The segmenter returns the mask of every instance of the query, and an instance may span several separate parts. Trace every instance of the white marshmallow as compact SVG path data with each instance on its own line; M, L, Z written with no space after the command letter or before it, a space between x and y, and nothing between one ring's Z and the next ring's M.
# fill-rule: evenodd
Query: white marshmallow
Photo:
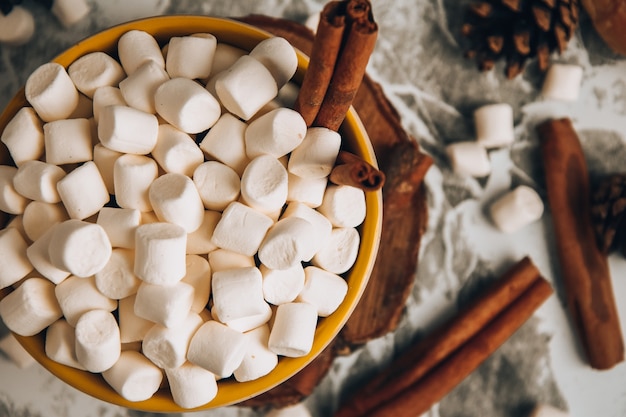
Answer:
M18 167L24 162L41 158L44 154L44 145L43 124L32 107L22 107L8 123L1 134L0 139L7 147L13 160Z
M494 223L502 231L508 233L513 233L527 225L541 218L544 208L543 202L538 194L531 188L527 186L521 185L498 198L491 206L489 210Z
M56 224L69 219L68 215L62 204L54 204L37 201L32 201L27 206L23 214L23 225L25 233L31 241L36 241L55 224Z
M273 225L273 220L268 216L238 202L232 202L224 211L220 219L215 228L212 239L218 247L229 250L249 256L253 256L257 252L262 241L270 227Z
M124 33L120 38L118 42L118 53L121 65L129 76L138 68L147 61L151 60L155 62L161 67L165 68L165 61L158 44L154 37L146 32L138 30L131 30Z
M206 34L202 36L171 37L169 41L166 59L166 70L172 78L178 77L182 77L190 79L202 79L208 77L210 73L217 44L217 40L214 35Z
M303 178L323 178L328 176L334 167L341 143L341 137L339 133L323 127L312 127L307 130L305 138L299 146L293 150L290 157L288 167L289 172Z
M301 218L307 221L313 225L313 234L306 237L310 242L311 251L304 255L303 261L310 261L316 252L323 248L330 237L333 227L328 218L316 210L303 203L297 202L290 202L282 215L282 218L295 217Z
M20 369L24 369L36 363L35 359L30 354L19 342L15 336L11 333L7 333L0 341L0 351L4 352L15 365Z
M274 369L278 362L278 356L273 352L268 349L268 342L270 331L268 325L263 325L244 334L246 341L246 352L241 364L233 373L235 378L238 382L242 382L254 380L266 375Z
M491 173L491 164L486 149L481 145L473 141L467 141L454 143L447 145L445 150L450 162L453 171L460 175L467 175L475 177L485 177Z
M266 309L263 297L262 280L262 275L258 268L254 267L246 267L215 272L213 273L212 282L212 288L213 304L212 315L216 316L223 323L242 318L262 314Z
M274 78L279 89L287 83L292 78L296 71L298 66L298 58L294 48L285 38L279 37L271 37L262 41L253 48L249 55L263 64L270 72Z
M25 8L16 5L7 15L0 13L0 43L16 46L27 43L32 37L35 31L35 22L32 13Z
M246 351L246 337L240 332L232 329L216 321L208 321L200 327L191 340L187 354L187 358L190 362L211 372L218 377L225 378L231 375L236 368L241 364ZM214 343L217 339L221 343Z
M58 268L69 272L78 277L88 277L100 271L107 263L111 255L112 249L106 233L100 225L72 219L58 224L54 228L49 247L49 254L51 263Z
M142 341L149 330L154 326L153 322L137 316L134 312L134 307L136 298L136 294L120 300L119 299L118 320L119 320L120 336L121 343L130 343Z
M314 265L333 273L337 274L341 274L349 270L355 262L358 253L360 242L360 236L357 230L348 226L347 228L334 228L325 247L316 253L312 260Z
M94 309L83 314L79 319L75 327L76 343L76 356L79 363L87 370L94 373L103 372L110 368L116 363L120 356L121 352L120 334L118 325L113 314L105 310Z
M185 362L181 367L165 370L174 402L179 406L183 408L189 409L198 407L208 403L214 399L217 394L218 389L216 379L214 374L201 367L195 365L189 362Z
M81 316L89 310L99 309L111 312L117 308L117 301L110 298L100 292L97 287L94 277L80 278L75 276L71 276L56 286L55 293L58 302L66 319L70 325L75 326Z
M95 214L109 202L110 198L105 184L96 165L93 161L89 161L76 168L57 182L57 190L62 201L70 217L74 219L85 219Z
M218 249L208 253L208 260L213 273L220 271L237 268L254 267L255 265L254 257L251 255L245 255L225 249Z
M221 115L221 110L219 102L208 91L195 81L185 78L174 78L160 85L155 94L155 106L158 114L171 124L184 132L194 134L201 132L208 129L214 125Z
M17 230L23 238L27 241L29 240L24 230L23 223L23 217L22 215L18 215L16 216L12 216L12 217L8 222L5 227L6 228L13 228Z
M205 309L209 300L211 292L211 270L208 261L203 257L196 255L187 255L186 260L186 275L180 281L190 285L194 288L194 296L191 311L195 313L199 313Z
M218 211L222 211L232 202L237 200L240 196L241 182L237 173L230 167L218 161L207 161L198 166L193 173L193 181L199 193L205 208Z
M92 99L88 97L81 93L79 93L79 98L78 103L76 107L67 119L79 119L83 118L85 119L89 119L93 117L93 103ZM96 135L92 135L92 139L97 139L97 133ZM97 129L93 129L94 131Z
M167 73L162 66L151 60L148 60L138 68L130 75L119 83L119 88L123 97L125 102L130 106L144 112L153 114L156 112L155 105L155 95L157 88L170 79Z
M141 225L136 230L135 262L134 271L139 278L148 283L163 285L171 285L177 283L185 276L186 266L186 233L183 228L175 224L159 222Z
M313 251L312 241L311 237L316 233L312 224L305 219L294 216L282 219L272 226L266 235L258 251L258 256L261 263L269 268L282 270L291 268L295 265L311 255Z
M245 148L245 131L248 125L229 113L224 113L209 131L200 144L200 148L207 154L232 168L240 175L242 174L249 161L246 155Z
M59 222L58 224L54 225L40 237L27 249L26 253L29 260L38 273L55 284L58 284L70 276L70 272L56 267L51 262L49 252L50 243L55 230L60 224Z
M147 400L151 398L161 385L163 377L163 372L139 352L128 350L121 353L116 363L102 373L103 377L110 386L120 395L127 400L134 402Z
M211 71L211 75L217 74L227 69L235 63L239 58L248 53L244 50L222 42L218 42L216 48L213 60Z
M48 327L46 331L45 346L45 352L47 357L56 362L64 365L83 370L85 369L78 361L76 357L76 342L75 329L64 319L59 319Z
M198 229L204 220L204 206L196 188L192 180L188 177L182 174L172 173L167 173L157 178L151 185L149 189L149 197L151 205L156 215L161 221L176 224L184 228L188 234Z
M27 101L29 102L43 121L48 122L56 120L65 119L70 116L78 104L79 94L75 86L64 67L58 63L50 62L40 66L28 77L25 87L25 93Z
M114 167L116 160L124 154L122 153L111 150L99 143L93 147L93 160L98 168L109 194L115 194L114 177Z
M89 6L85 0L54 0L52 4L51 10L64 27L68 28L86 17L90 10Z
M265 324L269 323L272 317L273 311L269 304L264 303L261 308L263 311L257 314L243 317L227 321L223 321L214 313L215 309L211 310L211 317L233 329L243 333L254 329Z
M268 214L280 210L287 200L288 182L287 169L274 157L270 155L262 155L253 159L246 168L241 178L241 195L247 205L261 212Z
M266 104L276 97L278 90L277 84L271 73L265 66L255 59L247 55L243 55L228 69L216 80L215 88L218 96L222 104L232 113L244 120L248 120Z
M193 303L194 289L191 285L181 282L169 285L157 285L144 282L138 288L134 309L136 315L164 326L170 328L180 325L185 319L190 311L191 307Z
M136 209L142 212L149 212L153 210L149 197L149 187L158 176L158 165L152 158L141 155L126 154L119 157L114 164L114 183L116 202L120 207L128 209Z
M13 179L13 183L16 191L26 198L37 201L48 203L57 203L61 201L57 188L58 183L66 174L62 168L55 165L40 161L34 160L24 162L18 169Z
M498 103L482 106L474 111L474 120L477 142L486 148L494 148L506 146L510 144L514 141L514 131L513 110L510 104L504 103Z
M281 408L276 408L269 411L266 415L266 417L311 417L311 413L303 402L301 402L294 405L288 406Z
M0 301L0 317L11 331L22 336L32 336L40 332L60 318L62 317L62 312L54 294L55 285L48 280L41 278L34 277L27 279L18 287Z
M292 268L281 270L271 269L261 264L260 269L263 278L263 294L266 301L274 305L278 305L294 301L304 286L304 281L305 277L304 270L301 264L297 263Z
M106 53L97 51L89 53L79 58L68 67L68 73L78 90L88 97L93 98L95 92L99 87L108 86L117 86L124 78L126 74L120 64L113 58Z
M101 226L105 231L111 243L112 247L117 248L124 248L131 249L135 247L135 233L137 228L141 223L141 215L139 210L108 207L103 207L98 214L97 220L97 224Z
M91 126L88 119L70 119L58 120L46 123L43 127L44 133L46 162L57 165L83 162L92 160L93 156L93 148L91 134Z
M190 255L206 254L217 249L217 246L213 243L212 238L214 230L221 217L221 213L210 210L205 210L204 215L203 222L197 230L188 234L187 238L186 253Z
M323 202L317 210L321 213L336 227L355 227L359 225L364 221L366 214L366 204L364 191L355 187L343 185L329 185L326 190L324 195Z
M122 93L118 87L108 86L104 86L95 90L93 94L93 115L96 122L98 124L100 114L103 108L110 105L114 105L127 106L127 104L123 97Z
M309 266L304 269L305 275L305 280L304 287L296 299L299 302L305 302L316 306L318 316L322 317L326 317L335 312L346 296L348 288L348 284L342 277L314 266Z
M556 408L550 405L546 404L537 404L531 413L530 417L569 417L570 414L565 411Z
M160 124L157 142L152 152L152 156L164 171L170 173L177 173L192 177L196 168L204 162L204 155L202 151L191 137L187 134L168 124Z
M14 284L31 272L33 267L27 256L27 249L28 245L20 233L16 228L7 228L0 231L0 252L2 255L0 258L0 289Z
M580 65L559 64L555 63L550 66L543 83L541 93L544 98L548 99L564 101L575 101L578 99L581 83L583 76L583 69Z
M317 308L311 304L295 302L297 303L287 303L279 305L275 314L275 319L271 331L268 343L269 349L276 354L291 357L299 357L307 355L310 351L312 347L317 321Z
M286 155L301 144L306 134L307 128L306 123L300 114L293 110L281 107L267 113L251 122L245 132L246 153L251 159L264 154L268 154L277 158Z
M105 106L100 112L98 127L98 136L102 144L108 148L115 151L132 154L145 155L151 152L156 144L158 133L158 120L155 115L141 111L131 107L116 105Z
M134 252L128 249L116 248L112 252L108 262L100 271L95 274L95 284L99 291L104 295L112 299L118 300L129 296L136 293L141 282L137 276L133 273L134 257Z
M148 332L145 336L142 343L142 351L146 357L159 367L164 369L171 368L176 368L183 365L186 360L187 351L192 337L204 322L198 314L194 313L190 313L180 324L173 328L168 328L156 323Z
M29 200L19 193L14 186L14 179L18 171L18 168L6 165L0 165L0 211L11 214L22 214L28 204Z

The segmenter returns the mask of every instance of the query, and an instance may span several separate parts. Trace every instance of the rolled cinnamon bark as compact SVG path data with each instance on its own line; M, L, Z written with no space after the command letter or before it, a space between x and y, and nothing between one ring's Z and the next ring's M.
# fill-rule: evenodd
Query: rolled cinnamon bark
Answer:
M560 274L564 284L568 307L573 322L576 327L590 365L597 369L609 369L624 359L624 344L612 287L607 257L601 253L596 243L591 219L589 174L580 141L570 119L565 118L556 120L548 120L537 127L541 144L549 206L551 210L560 267Z
M365 191L375 191L383 187L385 181L385 177L384 173L376 168L360 157L352 153L345 151L341 151L338 156L336 164L330 174L329 179L333 184L340 185L347 185L359 188Z

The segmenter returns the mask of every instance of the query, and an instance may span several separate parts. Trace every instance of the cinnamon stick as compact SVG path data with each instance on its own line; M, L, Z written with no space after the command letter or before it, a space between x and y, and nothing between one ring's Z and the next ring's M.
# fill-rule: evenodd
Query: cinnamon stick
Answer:
M540 138L549 206L551 210L557 250L569 311L591 366L597 369L609 369L624 359L624 344L612 287L607 257L599 249L596 242L591 219L589 175L583 151L577 134L570 119L547 120L536 128Z
M329 178L330 182L337 185L347 185L359 188L365 191L375 191L383 187L385 181L385 177L384 173L370 164L362 158L350 152L344 151L340 151L335 166L331 172Z
M464 309L450 322L398 358L383 372L374 378L352 396L339 410L335 417L382 416L413 416L421 414L459 383L492 353L526 321L537 307L552 293L552 289L529 258L524 258L511 268L480 297ZM409 404L410 414L402 413L402 404Z

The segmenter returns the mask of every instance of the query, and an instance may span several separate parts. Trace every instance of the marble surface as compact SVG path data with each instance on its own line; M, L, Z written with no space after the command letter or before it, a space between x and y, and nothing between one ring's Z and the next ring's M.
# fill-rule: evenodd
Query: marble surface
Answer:
M513 234L503 234L493 226L485 212L493 200L519 183L530 185L546 198L534 125L551 116L571 116L580 135L592 177L622 170L626 159L626 60L613 55L596 35L585 16L565 55L553 57L555 61L579 64L585 69L580 98L574 103L544 101L539 94L543 78L532 62L523 76L508 81L503 77L501 64L492 72L479 74L472 62L463 59L458 32L465 0L373 0L374 13L380 26L379 40L367 71L380 84L402 116L404 127L436 161L426 178L430 214L414 285L401 322L396 332L371 342L349 356L337 359L328 375L305 404L314 417L331 416L342 396L390 362L392 356L441 323L511 264L528 254L557 291L515 335L461 384L425 415L429 417L525 417L536 403L547 403L570 412L571 417L616 417L626 415L626 362L609 371L595 372L587 366L568 320L551 232L551 211L547 209L542 219ZM27 0L23 3L35 16L37 26L35 39L21 47L0 46L0 108L4 107L32 70L81 38L114 24L144 16L179 13L224 16L239 16L257 12L303 22L320 10L324 2L320 0L203 1L193 0L89 1L92 11L84 20L69 28L62 28L54 16L37 3ZM37 364L22 370L0 353L0 417L144 417L148 414L113 406L87 396L61 382ZM515 144L489 153L494 171L487 179L481 181L452 174L443 147L452 142L475 139L471 112L480 105L494 102L508 102L515 110ZM621 321L626 324L626 259L613 254L609 260ZM192 414L199 417L259 417L265 413L237 406ZM0 337L8 332L0 325Z

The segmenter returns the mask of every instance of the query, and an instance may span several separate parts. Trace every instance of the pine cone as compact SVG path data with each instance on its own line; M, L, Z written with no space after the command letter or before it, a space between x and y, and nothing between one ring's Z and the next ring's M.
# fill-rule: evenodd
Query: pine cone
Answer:
M483 0L472 4L468 7L464 23L461 30L462 35L468 39L469 46L465 53L466 57L476 60L481 71L491 70L499 59L506 59L505 74L510 80L522 72L525 64L528 60L537 57L540 70L544 71L548 68L550 54L554 51L563 52L578 26L579 14L579 0Z
M607 254L619 248L626 256L626 174L614 174L602 179L598 185L592 196L591 209L592 218L598 246L603 253Z

